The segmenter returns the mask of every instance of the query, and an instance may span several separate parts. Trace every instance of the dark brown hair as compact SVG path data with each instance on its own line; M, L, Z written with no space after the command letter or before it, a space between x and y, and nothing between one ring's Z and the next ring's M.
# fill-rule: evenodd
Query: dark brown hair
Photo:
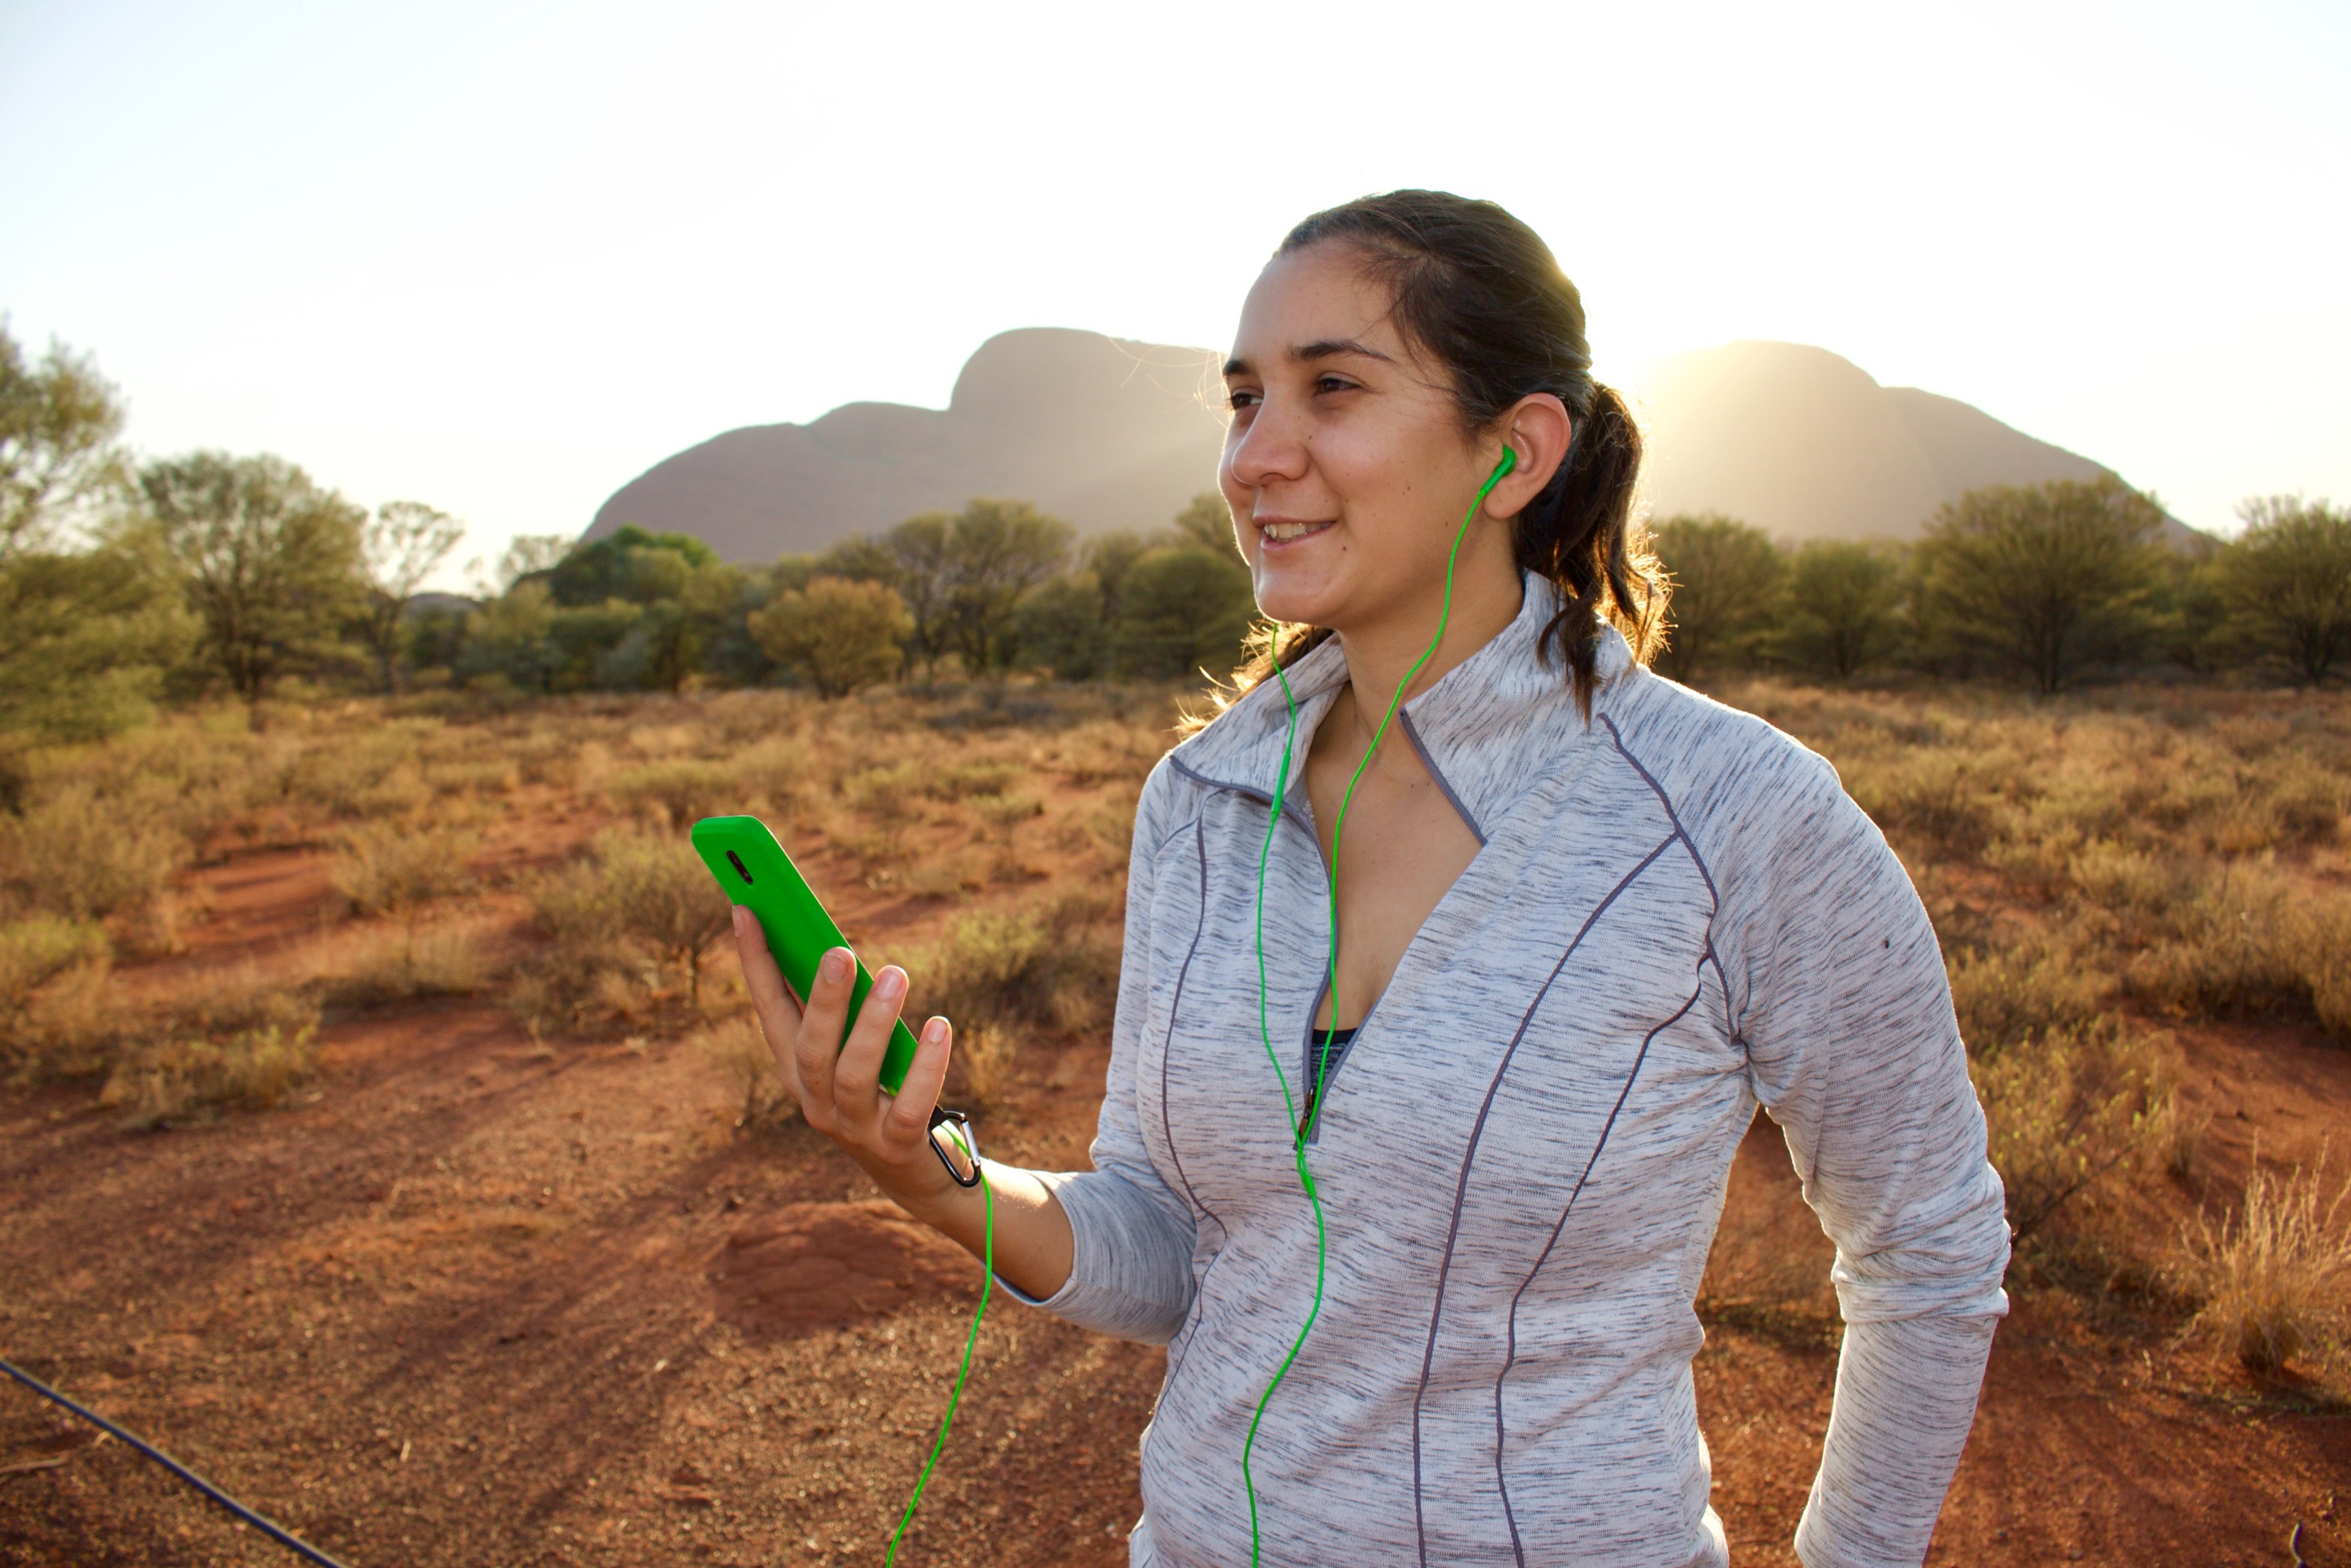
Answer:
M1646 664L1660 643L1668 588L1633 507L1642 448L1639 433L1620 394L1593 380L1581 295L1539 235L1499 204L1439 192L1406 190L1359 199L1310 216L1288 233L1277 256L1334 242L1359 252L1367 275L1390 290L1394 320L1407 341L1446 371L1466 431L1483 433L1522 396L1541 392L1560 396L1575 427L1569 451L1552 480L1514 520L1514 549L1519 566L1552 582L1562 602L1538 642L1544 657L1563 661L1578 703L1589 716L1600 618L1604 614L1625 634L1636 659ZM1252 640L1252 656L1234 678L1240 691L1294 662L1330 635L1328 628L1266 624Z

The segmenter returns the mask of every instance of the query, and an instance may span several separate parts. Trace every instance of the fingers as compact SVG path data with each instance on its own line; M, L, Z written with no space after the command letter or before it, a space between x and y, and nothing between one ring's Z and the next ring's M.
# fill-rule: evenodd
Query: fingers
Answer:
M901 1088L883 1118L885 1138L901 1149L928 1136L930 1114L939 1101L951 1055L952 1027L945 1018L932 1017L917 1036L917 1049Z
M747 905L734 905L731 916L737 954L760 1030L783 1081L796 1100L799 1097L800 1083L792 1052L801 1023L801 1011L769 950L758 918Z
M846 947L831 949L821 957L797 1036L794 1056L804 1094L804 1112L819 1130L831 1132L836 1066L856 969L852 955Z
M800 1023L800 1009L768 946L762 926L747 905L733 905L731 915L738 958L741 963L749 997L769 1035L771 1049L778 1040L789 1042Z
M893 965L882 967L835 1065L833 1089L835 1102L846 1114L862 1124L871 1123L879 1110L878 1073L906 996L907 977L904 970Z

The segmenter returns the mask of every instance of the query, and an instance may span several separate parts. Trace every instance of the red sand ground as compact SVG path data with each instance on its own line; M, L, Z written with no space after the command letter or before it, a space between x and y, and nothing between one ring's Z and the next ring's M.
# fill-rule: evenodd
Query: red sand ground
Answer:
M392 1009L330 1026L318 1090L289 1108L163 1134L130 1134L74 1091L0 1098L0 1351L108 1412L353 1566L876 1562L940 1414L978 1280L971 1260L896 1217L852 1166L803 1128L737 1134L728 1088L690 1047L534 1041L495 1008L473 1005ZM2351 1563L2351 1414L2325 1401L2252 1388L2126 1310L2094 1329L2065 1296L2032 1297L2000 1333L1982 1412L1937 1540L1936 1563L2284 1563L2297 1521L2307 1563ZM1093 1338L999 1298L988 1313L963 1414L904 1559L913 1564L1113 1563L1137 1511L1134 1446L1162 1370L1159 1353ZM0 1564L261 1564L291 1561L137 1458L10 1385L0 1388ZM1740 1563L1782 1563L1817 1455L1835 1363L1818 1324L1715 1320L1697 1372L1722 1513ZM2190 1096L2212 1111L2215 1180L2241 1176L2248 1146L2289 1155L2351 1129L2351 1056L2282 1029L2189 1030ZM316 855L275 852L235 856L202 873L191 963L281 958L324 926L331 900ZM984 1128L992 1155L1034 1165L1081 1162L1103 1063L1099 1048L1029 1062L1021 1093ZM1768 1124L1740 1152L1725 1235L1790 1235L1821 1247ZM902 917L872 897L851 925Z

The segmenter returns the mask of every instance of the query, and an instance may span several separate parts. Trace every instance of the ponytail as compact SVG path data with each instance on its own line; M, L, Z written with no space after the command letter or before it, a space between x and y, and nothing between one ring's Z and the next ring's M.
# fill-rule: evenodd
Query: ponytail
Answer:
M1626 639L1635 660L1646 665L1658 648L1667 589L1664 576L1633 513L1642 448L1640 434L1620 393L1595 382L1588 411L1576 420L1570 450L1549 485L1516 518L1515 554L1520 569L1546 578L1557 591L1562 604L1538 638L1542 655L1566 664L1576 699L1587 720L1597 678L1595 661L1601 618L1604 615Z

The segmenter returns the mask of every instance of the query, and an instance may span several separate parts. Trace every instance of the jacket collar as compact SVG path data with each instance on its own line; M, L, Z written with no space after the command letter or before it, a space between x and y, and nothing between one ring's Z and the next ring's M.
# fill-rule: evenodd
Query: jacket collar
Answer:
M1403 707L1395 727L1418 751L1482 842L1489 823L1534 780L1536 748L1556 732L1583 728L1563 666L1541 655L1538 640L1561 602L1555 588L1540 575L1525 574L1520 611L1501 632ZM1197 780L1268 799L1280 768L1289 716L1280 683L1269 678L1171 753L1171 763ZM1329 638L1287 672L1299 706L1297 738L1290 763L1289 805L1306 813L1302 778L1307 745L1349 675L1341 640ZM1596 648L1595 720L1632 662L1629 647L1614 627L1603 627Z

